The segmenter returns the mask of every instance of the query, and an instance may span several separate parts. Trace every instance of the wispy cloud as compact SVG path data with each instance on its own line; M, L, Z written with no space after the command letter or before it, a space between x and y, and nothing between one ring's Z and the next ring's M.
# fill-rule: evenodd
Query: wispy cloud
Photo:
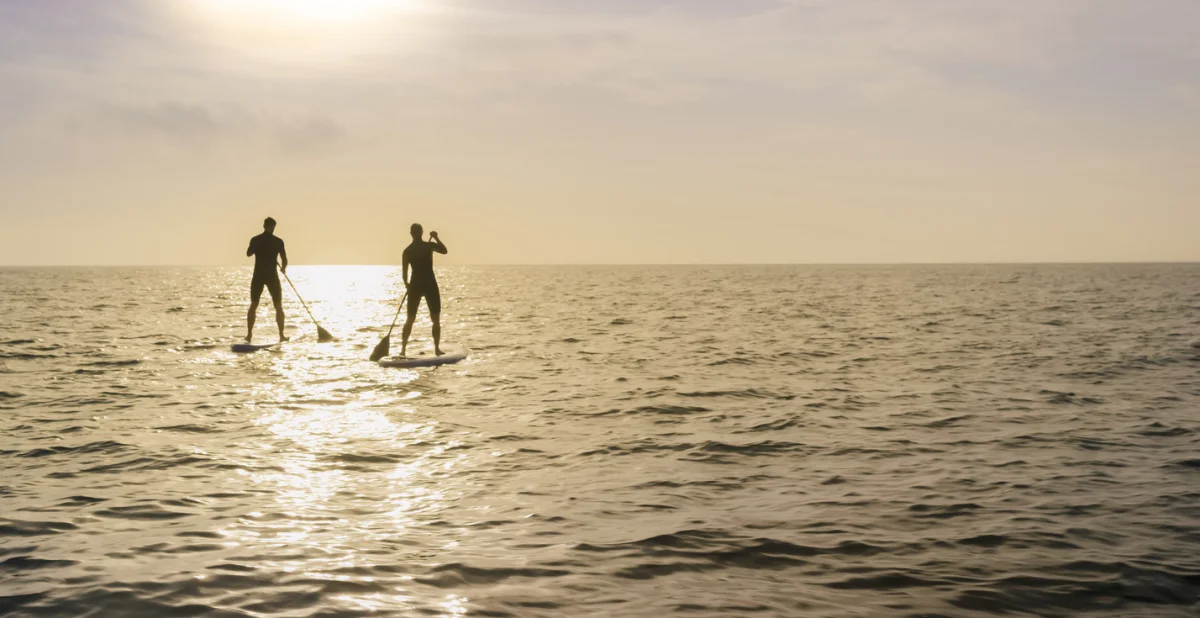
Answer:
M181 148L217 149L226 147L269 146L276 148L283 154L307 156L329 154L351 136L348 129L335 119L325 115L282 116L256 113L234 104L209 106L175 101L161 101L145 105L125 104L105 104L96 106L88 113L73 119L67 126L71 132L136 142L149 141Z
M33 65L72 71L78 84L135 96L137 83L147 89L147 100L189 99L200 82L208 93L253 83L286 83L294 90L309 81L315 91L332 83L387 99L390 93L420 87L428 97L543 97L546 93L588 90L626 102L657 105L694 102L708 94L730 95L741 84L795 95L841 98L853 104L930 106L931 99L971 105L990 93L994 102L1030 101L1047 106L1104 92L1104 84L1129 80L1177 83L1193 76L1200 47L1189 24L1200 23L1200 4L1187 0L1155 0L1152 6L1126 0L1062 0L1047 3L923 0L784 0L664 2L519 0L431 2L426 12L392 18L401 32L388 36L377 30L349 63L331 66L299 52L305 41L294 41L268 54L252 48L240 60L233 42L221 39L219 30L198 29L183 0L167 4L125 0L102 3L58 0L0 5L0 17L20 26L0 44L0 66ZM1127 99L1154 95L1141 91L1106 94ZM294 104L292 94L274 99L273 106ZM338 49L321 47L322 58L337 57ZM370 108L371 96L359 101Z
M176 102L162 102L148 107L129 107L107 106L100 108L97 115L98 126L123 132L139 135L163 136L190 142L205 142L213 140L229 127L220 124L209 109L199 105Z
M347 130L333 119L325 117L312 117L301 121L280 125L272 129L276 142L283 151L290 154L305 155L326 154L332 151L341 142L347 138Z

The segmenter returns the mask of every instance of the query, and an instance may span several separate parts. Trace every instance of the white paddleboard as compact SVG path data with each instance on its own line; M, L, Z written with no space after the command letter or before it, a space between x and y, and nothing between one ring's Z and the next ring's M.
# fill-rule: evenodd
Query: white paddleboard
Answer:
M273 342L275 343L263 344L236 343L231 346L231 350L236 353L249 353L272 348L278 346L280 342Z
M439 356L393 357L386 357L377 361L381 367L398 368L408 368L431 367L450 364L454 364L466 359L468 355L468 351L465 347Z

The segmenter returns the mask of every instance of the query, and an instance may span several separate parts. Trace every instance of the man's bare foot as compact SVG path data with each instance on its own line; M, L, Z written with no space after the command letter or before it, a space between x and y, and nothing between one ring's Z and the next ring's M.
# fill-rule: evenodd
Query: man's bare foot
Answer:
M252 339L252 335L250 335L248 334L244 339L246 343L251 343Z
M445 354L444 352L439 349L435 349L435 355L437 356L441 356Z
M280 335L280 342L285 342L290 340L290 338L282 335Z

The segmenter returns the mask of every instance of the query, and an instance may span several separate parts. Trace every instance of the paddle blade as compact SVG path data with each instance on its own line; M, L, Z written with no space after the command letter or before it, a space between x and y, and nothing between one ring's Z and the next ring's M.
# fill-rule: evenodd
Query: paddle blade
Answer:
M318 325L317 327L318 333L318 341L322 343L327 342L335 341L337 339L333 335L323 328Z
M390 336L385 336L381 341L374 349L370 357L371 362L376 362L388 355L390 351Z

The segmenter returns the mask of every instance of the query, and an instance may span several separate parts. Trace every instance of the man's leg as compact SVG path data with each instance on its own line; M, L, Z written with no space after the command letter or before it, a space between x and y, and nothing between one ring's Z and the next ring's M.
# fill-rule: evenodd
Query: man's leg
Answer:
M444 355L440 348L440 336L441 332L440 323L440 314L431 314L433 324L432 328L432 332L435 344L435 354L438 356Z
M440 296L440 291L435 287L425 299L430 311L432 323L432 333L435 345L435 353L438 357L443 354L440 348L440 337L441 333L440 320L441 305Z
M260 299L263 285L258 280L253 280L251 286L251 303L248 311L247 318L248 328L247 335L245 339L247 343L252 342L252 334L256 319L256 313Z
M286 341L287 339L284 334L285 328L285 314L282 305L282 292L279 280L277 278L267 284L274 305L277 325L279 333L279 341Z
M402 344L401 357L405 357L407 345L409 340L414 322L418 311L421 294L410 291L407 304L407 314L405 323L402 330Z

